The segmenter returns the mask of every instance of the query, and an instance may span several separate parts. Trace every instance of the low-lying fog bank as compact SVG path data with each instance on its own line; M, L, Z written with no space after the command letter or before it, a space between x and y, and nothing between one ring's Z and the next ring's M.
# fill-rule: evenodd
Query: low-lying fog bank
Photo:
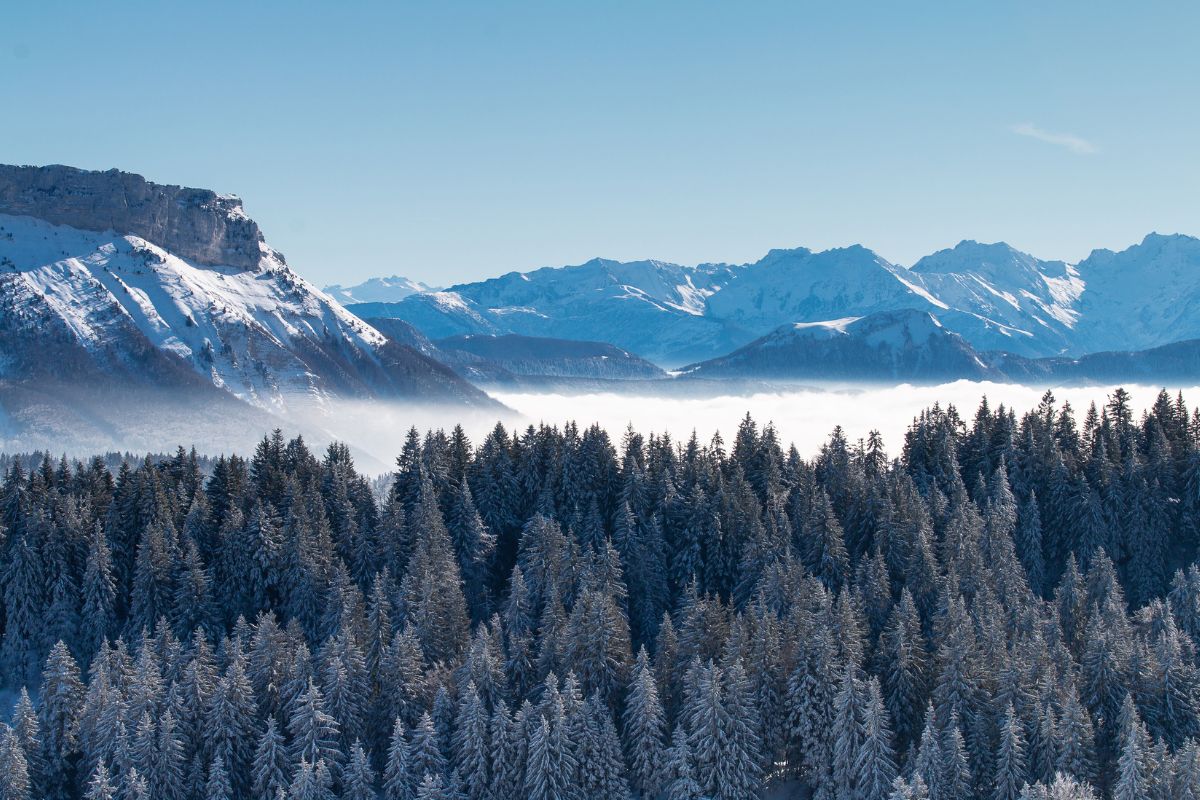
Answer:
M840 390L803 388L701 397L603 392L491 392L509 411L473 410L455 406L414 405L376 401L335 401L321 414L279 417L256 411L239 415L216 409L146 407L126 415L122 425L93 426L89 435L78 435L79 419L64 419L54 412L34 433L7 431L0 425L0 450L11 453L41 450L81 457L102 451L169 452L181 444L212 456L236 450L249 456L258 440L276 426L288 437L300 434L318 451L335 439L350 444L360 470L380 474L391 470L410 427L423 431L460 424L477 443L500 421L511 430L542 422L559 426L572 419L582 427L598 422L617 441L630 423L641 432L670 433L676 440L686 440L694 429L706 442L717 430L730 442L741 419L749 412L760 425L773 422L783 443L795 443L803 456L814 455L836 425L841 425L851 442L878 428L891 455L899 454L906 428L920 411L936 403L954 405L968 422L985 394L993 407L1002 403L1023 413L1037 405L1046 388L1003 383L960 381L943 385L876 387ZM1089 403L1103 404L1115 386L1053 388L1057 402L1070 401L1081 422ZM1152 403L1160 387L1128 385L1138 414ZM1189 387L1167 386L1172 395L1181 388L1190 406L1200 404L1200 383Z
M1001 403L1022 413L1036 406L1047 388L1006 383L959 381L943 385L875 387L846 390L803 389L703 397L601 392L573 393L492 391L492 396L513 410L509 413L498 414L452 408L413 407L380 403L341 403L334 414L312 424L319 425L325 436L350 442L364 470L389 469L410 427L424 430L461 424L476 443L500 421L510 428L543 422L556 426L572 419L582 426L598 423L616 440L630 423L640 431L668 432L678 440L685 440L694 429L705 441L718 431L730 442L741 419L749 412L760 425L773 422L783 442L794 443L804 457L815 453L838 424L852 441L878 428L891 455L899 453L907 427L919 412L935 403L955 405L968 422L984 395L993 407ZM1116 386L1052 388L1057 402L1070 401L1081 423L1089 403L1103 404ZM1161 386L1124 385L1131 394L1137 414L1151 405ZM1199 384L1188 387L1167 386L1172 395L1181 389L1190 406L1200 404Z
M569 418L583 424L598 422L616 437L629 423L640 431L670 432L677 439L688 437L694 429L703 440L719 430L726 441L730 441L742 417L749 412L760 425L773 422L783 443L794 443L804 457L816 452L836 425L841 425L851 442L867 435L872 428L880 431L890 454L898 454L907 428L918 412L937 403L956 406L968 423L984 395L993 407L1001 403L1022 413L1037 405L1047 387L963 380L941 385L877 387L848 390L803 389L748 395L732 395L697 398L644 396L604 393L570 395L554 394L493 393L494 397L530 420L558 424ZM1069 400L1081 423L1089 403L1103 404L1116 386L1051 388L1058 403ZM1136 415L1151 405L1162 386L1123 385L1131 394ZM1189 387L1167 386L1172 395L1181 389L1190 407L1200 404L1200 389L1195 385Z

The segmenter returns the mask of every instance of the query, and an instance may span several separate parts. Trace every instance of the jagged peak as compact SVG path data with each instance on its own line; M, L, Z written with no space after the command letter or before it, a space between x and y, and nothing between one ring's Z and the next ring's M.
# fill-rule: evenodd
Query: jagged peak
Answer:
M1155 255L1171 249L1180 247L1189 248L1200 245L1200 238L1180 233L1164 234L1152 231L1144 236L1142 240L1123 249L1115 251L1107 248L1096 248L1078 265L1084 268L1114 261L1121 256Z
M1169 244L1180 243L1190 244L1193 243L1200 243L1200 239L1189 235L1180 233L1164 234L1156 232L1150 232L1145 236L1140 244L1143 246L1161 246Z
M969 238L961 241L953 247L940 250L919 259L910 269L915 273L951 273L966 272L989 267L1009 267L1015 263L1032 266L1044 263L1035 257L1005 242L983 243Z

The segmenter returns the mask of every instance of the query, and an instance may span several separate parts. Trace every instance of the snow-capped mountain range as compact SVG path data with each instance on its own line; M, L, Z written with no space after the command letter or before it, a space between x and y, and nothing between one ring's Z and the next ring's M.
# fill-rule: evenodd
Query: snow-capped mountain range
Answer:
M954 378L1046 380L1200 375L1200 326L1200 239L1153 234L1122 252L1098 250L1076 265L1041 260L1003 244L961 243L904 268L859 245L820 252L800 248L772 251L755 263L684 266L658 261L621 262L597 259L575 266L513 273L438 290L397 276L323 291L298 276L263 236L236 196L156 183L119 171L90 172L67 167L0 167L0 443L15 430L38 425L50 442L64 430L143 431L150 416L186 401L188 417L207 413L216 432L263 428L266 420L323 414L338 400L388 399L474 406L488 413L501 408L476 386L652 384L671 381L659 367L681 368L684 379L784 379L935 380Z
M1200 240L1188 236L1149 234L1143 242L1118 253L1099 249L1078 264L1041 260L1003 243L989 244L967 241L925 257L909 268L894 264L861 245L818 252L802 248L772 251L757 262L742 265L708 264L690 267L656 261L622 262L596 259L577 266L508 273L497 278L411 295L394 302L379 301L349 307L363 316L403 318L433 338L470 333L504 333L606 341L669 367L722 356L784 325L827 321L906 309L927 311L979 351L1002 351L1028 357L1075 356L1106 350L1140 350L1200 336Z

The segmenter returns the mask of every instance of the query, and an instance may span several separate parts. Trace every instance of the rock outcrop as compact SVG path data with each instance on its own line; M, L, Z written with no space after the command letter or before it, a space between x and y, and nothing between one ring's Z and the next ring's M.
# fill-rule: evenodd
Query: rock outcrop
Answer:
M240 198L218 194L209 190L151 183L139 175L118 171L88 171L66 166L22 166L0 165L0 214L36 217L51 223L91 231L111 231L123 235L134 235L155 243L174 254L201 265L221 265L250 270L257 269L266 247L258 225L244 213Z

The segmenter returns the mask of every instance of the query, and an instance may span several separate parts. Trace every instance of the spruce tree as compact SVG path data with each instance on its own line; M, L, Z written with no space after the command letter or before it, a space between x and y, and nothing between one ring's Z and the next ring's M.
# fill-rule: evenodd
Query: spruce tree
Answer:
M208 780L205 786L204 800L234 800L234 791L222 757L219 753L214 757L209 770Z
M375 800L376 796L374 789L375 775L360 741L355 741L350 748L350 757L342 779L343 788L341 796L345 800Z
M7 724L0 723L0 798L7 800L29 800L33 797L29 768L24 749L18 737Z
M20 746L25 761L31 793L35 795L41 792L46 776L46 768L40 722L27 690L23 686L11 715L11 725L16 744ZM80 741L81 747L92 744L89 742ZM77 720L77 735L79 735L78 724Z
M1000 725L999 738L999 748L993 794L994 800L1017 800L1021 790L1027 781L1027 766L1024 737L1021 728L1021 724L1010 701Z
M937 780L938 791L935 796L936 800L965 800L973 796L972 778L964 739L957 716L953 716L942 735L940 751L939 776Z
M107 769L102 762L96 768L89 781L85 796L85 800L116 800L118 795L116 789L111 780Z
M256 720L257 708L250 683L244 672L244 657L239 653L234 656L225 674L218 682L211 698L206 720L206 737L213 753L220 758L222 771L232 787L240 795L250 787L250 771L256 737Z
M599 800L628 800L630 795L621 743L610 712L597 693L593 693L586 705L586 721L579 732L578 739L573 742L579 777L576 789L585 796Z
M44 525L40 519L29 525L26 535L6 545L7 551L2 574L3 581L4 637L0 647L0 667L13 684L35 682L38 663L42 657L44 639L39 618L45 606L46 576L38 542L31 540Z
M699 800L702 794L701 789L694 777L693 761L686 734L681 726L676 725L672 735L672 743L667 755L667 776L666 796L667 800Z
M861 688L852 666L847 666L843 672L834 704L834 717L832 731L832 779L839 797L855 797L858 793L858 756L864 740L864 734L860 709L860 698Z
M409 749L403 721L397 717L394 723L387 751L383 775L383 800L414 800L416 788L409 762Z
M529 740L527 762L525 772L524 791L529 800L565 800L567 782L570 776L558 771L558 755L555 751L555 742L550 723L546 718L542 717L539 724L534 724Z
M95 653L112 632L115 624L116 587L111 565L112 555L101 527L98 523L93 528L88 540L88 550L82 586L83 605L81 615L80 643L84 652Z
M892 735L888 713L882 698L878 680L872 676L867 685L866 701L863 709L862 740L856 759L856 784L862 800L886 800L890 794L897 771L891 739Z
M454 736L454 760L463 781L461 791L467 800L486 800L491 779L489 768L489 758L490 744L488 738L489 718L473 682L469 681L459 704Z
M323 694L310 677L306 690L289 706L287 727L291 740L291 759L293 763L305 761L314 766L320 762L336 765L342 759L338 744L338 725L336 720L326 712Z
M290 760L285 745L284 739L279 730L274 717L268 717L265 729L260 737L255 751L252 769L252 793L254 797L272 798L281 790L286 790L290 784L289 775Z
M64 643L58 642L51 650L44 669L39 713L46 770L44 788L47 800L65 800L71 796L74 775L73 766L78 749L76 716L84 698L84 690L78 667Z
M184 749L177 728L173 713L168 709L159 721L155 749L146 775L149 783L156 787L157 796L164 800L184 800L185 795L183 783L184 769Z
M417 788L416 795L416 800L453 800L453 795L447 788L443 776L426 773Z
M1118 722L1120 734L1116 779L1113 789L1113 800L1141 800L1149 796L1152 784L1149 737L1134 705L1131 696L1127 695L1123 704Z
M420 784L425 775L444 776L448 770L446 761L438 742L438 735L431 714L424 712L413 731L409 756L410 773L416 784Z
M724 724L721 737L722 776L714 800L734 800L739 797L756 796L762 789L762 760L759 739L755 729L755 711L744 669L739 659L723 671L723 696L725 707Z
M664 741L666 725L664 712L659 699L653 669L644 645L639 650L628 692L623 718L624 739L629 767L630 781L633 788L644 796L655 797L662 791L664 779Z

